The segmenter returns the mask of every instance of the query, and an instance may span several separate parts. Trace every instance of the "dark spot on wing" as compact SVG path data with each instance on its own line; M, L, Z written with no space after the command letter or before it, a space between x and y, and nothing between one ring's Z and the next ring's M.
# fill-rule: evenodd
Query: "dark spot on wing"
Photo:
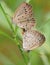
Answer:
M18 20L20 20L19 17Z
M24 17L23 15L22 17Z
M23 27L23 31L25 32L26 31Z

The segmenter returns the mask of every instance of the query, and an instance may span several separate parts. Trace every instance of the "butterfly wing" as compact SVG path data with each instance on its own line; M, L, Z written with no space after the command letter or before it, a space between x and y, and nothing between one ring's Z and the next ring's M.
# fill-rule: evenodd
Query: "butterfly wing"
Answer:
M33 23L32 27L33 26L35 25L35 21L33 17L32 6L27 3L26 4L25 2L21 4L17 9L13 17L13 22L18 25L18 26L22 28L29 29L28 24L32 25L29 23ZM31 26L30 25L30 27L31 27Z
M44 35L38 32L39 31L31 30L33 31L28 31L24 33L23 40L23 46L24 50L32 50L40 46L44 43L45 39Z

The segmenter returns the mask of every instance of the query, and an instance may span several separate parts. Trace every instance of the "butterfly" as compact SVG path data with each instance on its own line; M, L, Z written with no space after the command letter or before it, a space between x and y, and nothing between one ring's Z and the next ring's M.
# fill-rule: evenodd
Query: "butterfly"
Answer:
M16 25L23 29L24 30L23 39L23 49L29 51L27 50L32 50L40 46L44 43L45 39L44 35L39 32L35 30L32 30L32 29L36 24L35 20L33 16L32 7L31 5L25 2L23 2L17 9L14 14L13 18L12 19L13 23L15 23L15 25Z
M30 50L32 50L40 46L44 43L45 39L45 36L39 32L35 30L30 30L32 31L28 30L30 31L26 31L23 36L23 49L27 51Z
M17 9L14 14L12 20L14 21L12 22L16 24L14 25L16 25L23 29L28 30L34 27L36 23L35 24L35 20L33 16L32 7L31 5L25 2L23 2Z

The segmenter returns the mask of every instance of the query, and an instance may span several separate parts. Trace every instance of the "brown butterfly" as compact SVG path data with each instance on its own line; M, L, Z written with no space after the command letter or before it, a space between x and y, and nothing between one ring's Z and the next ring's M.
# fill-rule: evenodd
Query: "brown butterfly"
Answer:
M35 30L31 30L33 31L27 31L24 33L23 40L23 46L24 50L29 51L27 50L32 50L40 46L44 43L45 39L44 35L37 31Z
M25 2L23 3L19 6L15 12L15 13L12 20L13 20L13 24L14 23L20 27L21 28L25 28L23 29L28 30L31 29L34 25L35 27L36 22L35 24L35 19L34 19L32 10L32 6Z
M40 46L44 43L45 39L44 35L38 32L39 31L32 30L32 29L35 25L36 23L34 17L33 18L32 6L25 2L23 3L19 6L15 12L14 17L13 15L13 19L12 19L15 24L16 25L23 29L25 32L24 31L23 38L23 46L24 50L28 50L26 51L31 50L32 50ZM26 30L27 31L25 31L25 30Z

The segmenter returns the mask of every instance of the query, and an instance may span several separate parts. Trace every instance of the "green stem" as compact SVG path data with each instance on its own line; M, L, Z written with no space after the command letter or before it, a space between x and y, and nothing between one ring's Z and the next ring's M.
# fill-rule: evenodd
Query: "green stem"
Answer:
M3 35L4 36L17 43L17 41L13 39L6 33L0 30L0 35ZM18 48L19 48L22 55L24 59L24 62L27 63L25 56L23 52L23 51L19 45L18 44Z
M24 61L26 64L27 65L27 60L25 55L21 47L19 46L18 46L22 55L24 59Z
M6 19L9 25L13 32L14 33L15 32L13 26L11 22L8 18L8 17L5 12L1 4L0 3L0 7L2 11L3 12Z
M10 37L11 36L6 33L0 30L0 35L2 35L10 39L10 40L14 40Z
M0 3L0 7L3 12L6 19L9 25L12 30L14 35L15 35L15 31L11 22L8 18L1 4ZM17 44L20 51L23 57L25 64L27 65L26 56L24 54L22 49L21 48L20 44ZM9 35L2 32L3 35L15 41L16 42L17 42L17 38L16 40L14 40L15 38L13 39L9 36L7 36Z

